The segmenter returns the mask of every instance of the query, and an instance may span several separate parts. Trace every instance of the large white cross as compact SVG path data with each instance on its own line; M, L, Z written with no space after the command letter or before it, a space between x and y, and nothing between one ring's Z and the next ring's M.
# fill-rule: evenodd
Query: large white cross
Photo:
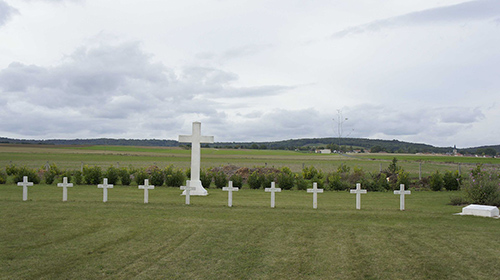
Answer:
M17 185L23 187L23 201L27 201L28 195L28 186L33 186L33 182L28 182L28 176L23 176L23 182L18 182Z
M201 136L201 122L193 122L192 127L192 135L179 135L179 142L189 142L192 144L191 153L191 177L190 179L191 183L191 187L196 188L191 193L191 195L196 195L205 196L209 194L202 185L200 178L201 156L201 143L214 143L214 136ZM187 191L183 191L183 195L185 195Z
M148 203L149 194L148 190L150 189L154 189L154 185L149 185L149 180L147 179L144 180L144 185L139 185L138 188L140 189L144 189L144 203Z
M223 187L222 190L224 191L228 191L228 206L231 207L232 207L232 197L233 199L232 192L234 191L238 191L239 188L235 187L233 187L233 182L231 181L228 182L228 187Z
M73 187L73 185L72 183L68 183L68 179L67 177L63 177L63 183L58 183L57 186L63 188L63 197L62 201L64 202L67 201L67 188L69 187Z
M275 192L281 192L281 188L275 188L275 182L271 182L271 188L265 188L265 192L271 192L271 208L275 208Z
M190 200L191 192L196 189L195 187L191 187L191 182L190 180L186 180L186 186L181 186L180 189L183 190L184 190L183 195L185 195L185 203L186 205L190 205Z
M352 194L356 194L356 209L361 209L361 194L366 194L367 192L367 190L365 189L361 189L361 184L359 183L356 184L356 189L351 189L350 192Z
M399 194L400 196L400 210L405 210L405 195L408 194L408 195L411 194L411 191L405 191L405 187L404 184L400 184L400 190L398 191L394 191L394 194Z
M107 189L109 188L113 188L113 184L108 184L108 179L106 178L103 179L103 184L98 184L98 188L102 188L103 190L103 202L107 202L108 198L108 193Z
M323 193L323 189L319 189L317 188L317 184L315 181L313 184L313 188L311 189L307 189L308 194L309 193L313 193L313 209L317 209L317 194L319 193Z

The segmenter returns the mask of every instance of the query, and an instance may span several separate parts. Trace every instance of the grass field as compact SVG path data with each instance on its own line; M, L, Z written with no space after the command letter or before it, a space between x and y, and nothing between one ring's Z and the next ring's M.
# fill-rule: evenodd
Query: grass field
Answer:
M485 218L454 216L462 207L447 205L451 192L414 192L406 198L406 211L399 211L399 197L391 193L369 193L362 196L362 210L355 210L355 196L345 192L325 192L318 197L319 210L312 209L312 195L302 191L285 191L276 195L276 209L270 209L270 195L262 190L243 189L234 194L234 208L227 208L227 193L217 189L209 189L209 197L192 197L190 206L185 205L180 189L160 187L150 191L149 204L143 204L143 191L134 186L117 186L109 191L109 202L102 203L102 190L94 186L80 185L69 189L69 201L62 202L62 190L54 185L38 185L29 188L29 201L22 202L22 188L15 185L11 177L8 185L0 185L0 279L313 279L500 279L499 220ZM82 164L105 166L115 165L140 167L155 164L162 167L172 164L178 168L188 168L190 160L190 151L170 148L93 146L83 147L0 145L0 169L11 163L39 168L48 161L64 169L79 169ZM342 164L375 172L386 167L394 156L398 157L400 165L417 177L421 162L423 175L439 170L456 170L458 166L453 157L437 160L428 156L387 155L347 156L306 154L288 151L224 150L202 149L202 165L206 167L230 164L240 166L287 166L298 173L305 164L329 172ZM492 164L489 159L477 159L472 163L462 162L464 170L478 163Z
M334 171L341 165L360 168L368 172L377 172L381 169L385 169L395 156L398 160L398 164L411 174L412 178L418 178L420 171L422 176L429 176L433 171L458 170L466 172L479 162L494 168L500 167L500 159L455 157L449 156L385 154L368 154L346 155L332 154L328 155L305 153L291 151L212 149L202 149L202 167L205 168L226 165L234 165L242 167L270 166L279 168L285 166L290 168L295 172L300 172L304 166L313 166L326 172ZM162 168L171 164L178 168L188 168L190 164L190 151L178 148L112 146L95 146L85 147L63 146L25 145L10 145L0 144L0 168L4 169L8 164L25 165L32 168L40 168L48 162L54 163L59 167L65 169L79 170L83 164L98 165L104 168L111 166L123 166L146 167L154 164Z
M345 192L327 192L319 195L317 210L312 209L312 196L304 191L285 191L276 195L276 209L269 208L269 194L261 190L244 189L234 194L234 208L227 208L227 192L210 188L208 197L191 197L191 205L185 205L179 189L163 187L150 191L150 204L143 204L143 192L134 186L109 189L109 202L102 203L102 190L94 186L79 186L69 189L69 202L62 202L62 190L54 185L39 185L29 188L29 201L23 202L21 188L14 185L0 185L0 279L268 279L499 279L500 272L499 220L485 218L451 215L461 211L461 207L447 205L451 193L441 192L415 192L407 196L406 211L399 211L399 196L389 193L369 193L362 196L362 210L355 210L355 196Z

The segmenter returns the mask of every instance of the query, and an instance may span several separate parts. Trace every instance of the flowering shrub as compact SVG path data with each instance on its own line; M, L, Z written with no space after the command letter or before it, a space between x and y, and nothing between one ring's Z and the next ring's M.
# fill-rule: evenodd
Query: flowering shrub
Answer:
M490 205L500 206L500 187L499 182L500 182L498 174L484 170L480 164L474 169L473 169L469 175L469 178L464 182L463 187L466 195L469 202L477 204Z

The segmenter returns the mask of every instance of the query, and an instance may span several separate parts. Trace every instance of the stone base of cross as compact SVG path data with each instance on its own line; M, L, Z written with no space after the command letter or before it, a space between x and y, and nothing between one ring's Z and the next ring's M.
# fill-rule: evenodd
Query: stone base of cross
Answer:
M208 191L202 186L201 180L190 180L190 188L191 186L190 195L193 196L206 196L208 195ZM186 195L186 190L184 190L182 194L182 195Z

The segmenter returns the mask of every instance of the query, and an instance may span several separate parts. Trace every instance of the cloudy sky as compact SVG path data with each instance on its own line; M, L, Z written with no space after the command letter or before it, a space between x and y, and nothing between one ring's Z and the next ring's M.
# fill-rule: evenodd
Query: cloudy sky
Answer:
M187 0L179 1L141 0L0 0L0 136L26 139L123 138L146 139L177 139L179 134L190 134L192 121L202 121L202 134L215 136L216 141L266 141L302 138L339 136L339 111L342 115L342 137L354 137L408 141L443 146L467 147L500 144L500 0L465 1L461 0L323 0L307 1L285 0Z

